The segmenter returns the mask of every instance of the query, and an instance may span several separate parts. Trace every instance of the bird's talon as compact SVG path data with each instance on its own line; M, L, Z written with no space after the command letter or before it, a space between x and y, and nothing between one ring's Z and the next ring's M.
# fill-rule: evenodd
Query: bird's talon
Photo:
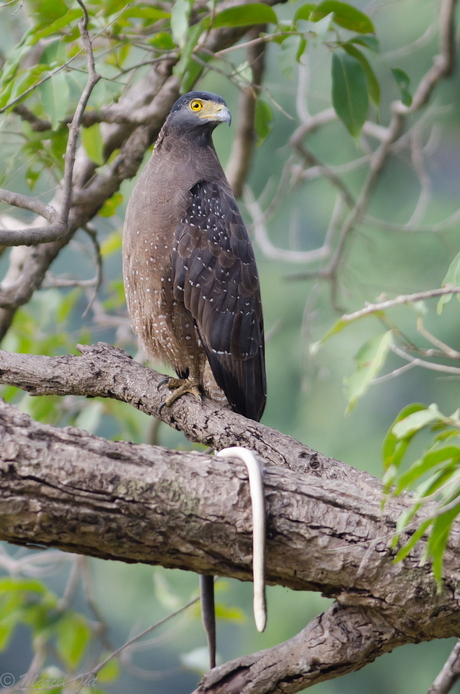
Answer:
M169 389L173 391L169 397L160 405L159 412L160 414L164 406L171 407L174 402L187 393L191 394L202 404L203 401L199 389L199 385L195 382L187 379L168 378L164 379L158 384L158 389L162 384L166 384Z
M164 377L157 385L157 390L159 390L162 385L164 385L170 381L169 377Z

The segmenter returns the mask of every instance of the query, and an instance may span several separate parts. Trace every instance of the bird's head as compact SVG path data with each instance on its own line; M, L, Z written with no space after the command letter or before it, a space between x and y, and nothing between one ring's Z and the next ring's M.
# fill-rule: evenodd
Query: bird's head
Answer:
M199 91L195 91L184 94L176 101L168 117L168 125L173 128L183 131L199 132L201 130L206 130L211 131L222 122L231 123L231 114L223 98L213 93Z

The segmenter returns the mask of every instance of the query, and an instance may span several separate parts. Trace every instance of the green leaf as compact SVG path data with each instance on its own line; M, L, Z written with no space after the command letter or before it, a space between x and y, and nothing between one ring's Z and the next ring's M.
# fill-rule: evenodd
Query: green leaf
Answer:
M69 97L69 87L64 72L59 72L39 86L40 96L44 110L51 122L53 130L57 128L60 121L64 120L67 112Z
M357 362L357 371L351 377L344 379L344 391L349 403L347 412L351 411L360 397L366 392L372 380L375 378L382 368L393 340L393 334L391 330L382 335L375 336L361 347L355 358Z
M369 35L362 36L358 35L353 37L348 41L351 43L355 43L361 45L366 48L374 52L378 53L380 49L378 40L375 36Z
M423 475L428 471L440 463L447 461L458 462L460 459L460 448L453 446L448 446L430 451L424 455L418 460L413 463L409 469L399 478L397 486L394 494L399 495L403 490L407 489Z
M64 0L33 0L32 4L31 2L33 14L40 22L47 22L54 21L67 13L68 8ZM80 17L82 13L80 9Z
M113 658L105 664L97 674L97 680L101 682L109 682L118 679L120 672L120 668L118 662L115 658ZM105 657L106 657L110 654L106 654Z
M265 139L268 135L272 127L271 124L273 120L273 116L271 107L266 102L259 98L256 104L255 119L254 124L258 139L257 145L259 146Z
M39 581L35 579L17 579L6 577L0 579L0 595L6 592L16 591L18 590L39 593L43 595L48 592L46 587Z
M182 80L181 85L181 89L185 92L189 91L193 86L203 70L203 66L197 61L193 57L193 52L192 56L187 66L187 68ZM199 57L202 62L206 63L211 60L211 56L208 54L197 53L197 57Z
M278 21L277 15L271 7L262 3L251 3L253 4L242 5L228 8L216 14L213 24L214 28L229 26L233 27L238 26L246 26L260 24L271 23L277 25Z
M172 50L175 48L175 44L170 34L166 32L158 32L154 37L148 40L151 45L161 50Z
M7 625L0 624L0 651L3 651L8 645L13 632L16 625L12 622Z
M352 321L350 320L343 320L342 318L337 321L319 341L310 344L309 350L311 355L317 354L322 345L331 337L339 332L352 323L356 321L366 317L367 316L359 316ZM382 318L386 315L383 311L379 311L371 314L380 318Z
M253 78L253 70L247 59L237 66L234 72L234 79L242 88L246 88L252 84Z
M442 577L442 568L443 556L449 535L450 530L453 522L460 512L460 502L455 508L441 515L435 520L428 540L427 555L431 555L433 560L433 570L436 581L438 585L438 591L441 587Z
M11 99L11 94L13 87L14 83L13 79L7 83L6 87L3 88L0 93L0 108L4 108L6 105Z
M238 607L234 606L228 606L222 603L216 603L215 613L218 618L236 623L243 623L247 621L247 618L243 610Z
M190 68L194 61L191 58L193 51L196 46L201 35L209 26L210 18L206 18L199 23L189 28L186 43L182 51L181 58L172 71L179 77L184 77L186 73ZM188 90L182 84L184 91ZM202 68L199 65L199 72Z
M60 656L67 666L67 667L74 668L82 656L85 648L91 636L91 632L85 620L82 616L75 613L67 613L59 622L57 633L57 650Z
M442 283L442 288L450 285L460 287L460 251L450 264ZM441 296L438 302L437 309L438 314L442 313L443 306L451 300L453 294L447 294ZM460 302L460 296L458 293L457 298Z
M412 97L408 90L410 79L406 72L399 68L391 69L392 74L400 91L402 103L407 107L410 107L412 103Z
M360 50L358 50L355 46L348 42L343 44L342 43L342 48L351 56L359 62L365 74L367 81L368 93L371 100L378 109L380 102L380 87L376 77L367 59Z
M171 17L171 13L162 10L158 8L149 6L143 3L142 7L129 6L123 13L123 17L131 17L140 18L148 21L149 24L158 21L159 19L163 19Z
M48 72L48 66L39 64L34 66L28 70L17 75L10 83L12 88L9 92L9 99L14 100L28 89L33 86L44 77L46 72ZM7 103L6 100L4 106Z
M402 442L401 439L394 434L393 429L396 424L413 413L428 409L425 405L418 403L414 403L407 406L400 412L390 428L384 440L382 447L382 453L384 470L386 470L392 465L398 466L406 449L410 441ZM400 453L403 442L405 445L404 450ZM399 451L397 455L395 454Z
M395 559L395 563L400 561L406 557L419 539L421 538L429 526L431 522L428 520L421 524L412 536L408 542L404 544L402 548L399 551ZM395 539L397 540L398 534Z
M51 150L56 159L57 164L63 172L65 163L64 158L68 141L69 129L65 123L61 123L60 127L50 133L51 139Z
M117 192L109 199L105 201L105 202L98 214L103 217L112 217L115 213L119 205L123 202L124 198L121 193Z
M77 302L81 295L81 287L76 287L76 288L62 296L61 302L56 312L56 320L58 323L62 323L68 319Z
M57 19L50 24L46 22L46 26L38 31L34 31L33 38L33 43L36 43L44 38L60 31L61 29L69 27L72 22L82 17L82 10L79 8L69 10L64 16Z
M288 36L282 43L277 56L278 66L282 75L288 79L291 79L292 75L292 70L296 61L298 61L306 48L306 40L300 36Z
M318 21L315 25L316 43L325 43L330 37L328 36L329 32L333 31L334 29L332 25L333 19L333 13L330 13Z
M392 430L395 436L400 439L404 438L411 434L415 433L419 431L430 424L444 419L444 415L439 410L436 404L434 403L427 408L410 414L396 423L393 427Z
M104 163L103 148L103 140L100 128L100 124L97 123L92 126L83 129L82 136L82 143L88 157L99 166Z
M38 170L35 170L31 165L27 170L25 176L26 181L31 190L32 191L36 183L40 176L42 169Z
M293 20L294 26L298 20L304 20L308 21L312 12L313 12L317 4L313 3L305 3L297 9Z
M334 12L334 22L343 28L363 34L375 33L375 29L369 17L359 10L349 4L341 2L337 0L325 0L316 6L310 17L310 21L317 22L329 14Z
M158 569L154 571L153 576L155 596L163 607L169 610L174 611L180 607L181 603L181 598L173 589L167 578L162 571Z
M367 78L358 60L343 51L338 51L333 54L332 61L332 102L337 115L342 121L353 138L358 138L367 116L368 108L368 95Z
M173 7L170 24L174 41L182 48L185 44L189 25L189 17L191 9L191 3L187 0L176 0Z
M63 64L66 58L66 46L63 40L60 38L52 41L47 45L41 54L39 61L40 64L44 64L50 67L56 67Z

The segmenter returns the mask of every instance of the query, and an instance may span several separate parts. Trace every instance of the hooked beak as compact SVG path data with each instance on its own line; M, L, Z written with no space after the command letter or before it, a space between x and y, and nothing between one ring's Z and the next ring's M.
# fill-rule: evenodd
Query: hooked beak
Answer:
M228 108L221 104L216 105L214 103L212 110L206 111L199 117L219 122L226 122L230 126L232 118L231 114Z
M226 106L222 106L220 110L216 114L216 120L228 123L229 128L230 127L232 118L231 114L229 110Z

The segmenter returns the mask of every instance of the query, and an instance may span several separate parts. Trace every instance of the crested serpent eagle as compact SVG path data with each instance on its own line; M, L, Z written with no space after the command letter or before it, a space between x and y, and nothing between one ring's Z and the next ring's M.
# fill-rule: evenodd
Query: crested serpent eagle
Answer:
M212 132L219 123L231 121L231 115L222 97L211 93L196 91L184 95L176 101L159 134L150 160L135 186L127 208L123 238L123 274L128 308L134 330L149 357L173 366L178 378L168 380L168 387L175 390L163 404L169 406L184 393L190 392L200 399L200 391L213 400L229 405L234 411L259 422L266 404L266 384L263 318L258 274L250 239L213 145ZM201 591L203 621L208 637L211 667L215 666L215 626L213 576L201 576ZM263 509L259 526L264 527Z
M152 156L135 186L127 208L123 240L123 272L127 304L133 327L149 358L167 363L177 372L178 379L169 379L168 386L177 390L165 401L168 406L185 392L203 393L213 400L229 404L233 410L251 419L260 421L266 402L266 386L263 318L258 274L252 246L244 223L213 145L212 132L219 123L231 121L230 111L221 97L211 93L195 91L184 95L176 101L157 139Z

